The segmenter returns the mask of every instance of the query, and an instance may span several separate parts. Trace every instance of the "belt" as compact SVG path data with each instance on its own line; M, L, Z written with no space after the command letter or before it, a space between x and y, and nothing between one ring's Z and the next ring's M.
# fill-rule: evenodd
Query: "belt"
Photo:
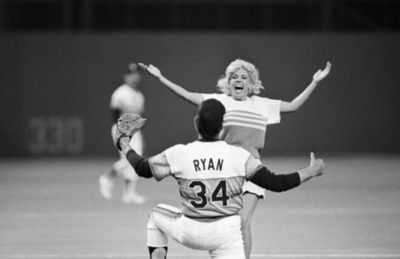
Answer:
M197 216L193 216L184 214L185 217L195 220L200 221L213 221L229 217L232 216L236 216L240 214L236 213L234 214L223 215L217 216L201 217Z

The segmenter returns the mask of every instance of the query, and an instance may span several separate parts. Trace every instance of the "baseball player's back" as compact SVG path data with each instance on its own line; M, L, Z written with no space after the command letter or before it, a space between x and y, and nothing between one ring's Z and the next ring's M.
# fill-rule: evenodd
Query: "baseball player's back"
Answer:
M183 214L189 217L199 218L224 216L237 214L242 206L242 187L246 176L245 164L251 154L242 148L230 145L223 141L198 141L200 140L184 145L177 145L165 151L165 156L169 164L172 175L178 182L183 208Z
M223 141L217 139L211 140L200 139L185 145L181 144L176 145L149 159L149 165L153 177L159 181L170 175L177 180L181 199L182 209L178 210L164 204L158 205L150 214L148 225L148 247L167 247L166 233L170 233L176 240L193 249L208 250L212 258L244 258L243 243L240 228L240 219L239 212L242 207L242 187L248 171L247 162L251 156L249 152L240 147L230 145Z

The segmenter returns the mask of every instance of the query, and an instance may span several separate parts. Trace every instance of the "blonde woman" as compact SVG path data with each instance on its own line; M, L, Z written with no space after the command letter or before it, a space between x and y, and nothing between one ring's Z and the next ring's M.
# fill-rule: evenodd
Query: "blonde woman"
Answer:
M220 94L208 94L191 92L165 78L158 68L152 65L148 66L140 63L138 64L147 71L175 94L192 104L198 106L205 100L213 98L218 100L225 106L226 112L223 123L223 128L220 134L220 138L224 140L229 144L238 145L246 149L256 158L260 159L260 152L264 147L266 127L270 124L276 124L280 122L280 114L293 112L298 110L308 99L319 83L329 74L331 67L331 63L327 62L326 67L322 70L318 70L313 76L313 80L300 95L290 102L270 99L257 96L264 88L259 77L259 72L252 63L238 59L229 64L223 77L218 81L217 86L222 93ZM264 198L264 189L261 188L250 182L246 182L243 188L243 207L241 211L242 225L242 229L246 254L246 258L250 258L251 248L251 232L250 225L253 214L259 199Z

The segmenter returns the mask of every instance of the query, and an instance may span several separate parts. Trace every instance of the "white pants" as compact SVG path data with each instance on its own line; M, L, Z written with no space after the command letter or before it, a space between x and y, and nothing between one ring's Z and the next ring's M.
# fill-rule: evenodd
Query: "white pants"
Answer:
M241 221L239 215L223 217L216 219L203 219L199 220L189 218L183 215L179 209L165 204L159 204L151 210L147 226L147 245L154 247L166 247L168 244L168 236L172 237L176 241L192 249L208 251L212 258L218 258L244 259L245 257L241 228Z
M117 174L118 175L124 179L132 181L137 181L138 177L133 167L130 165L125 156L121 151L119 151L120 159L116 162L113 164L113 168ZM130 145L135 151L137 153L142 156L143 150L143 136L140 130L131 138L130 143Z

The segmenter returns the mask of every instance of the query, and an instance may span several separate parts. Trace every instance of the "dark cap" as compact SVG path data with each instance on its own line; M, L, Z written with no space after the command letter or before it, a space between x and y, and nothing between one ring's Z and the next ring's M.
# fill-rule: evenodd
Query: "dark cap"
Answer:
M129 74L139 72L139 66L135 63L130 63L128 66L127 71L126 69L126 74Z
M200 135L205 139L213 139L218 135L221 130L225 112L225 108L222 103L215 99L209 99L202 102L199 108L197 115L196 123L197 129Z

